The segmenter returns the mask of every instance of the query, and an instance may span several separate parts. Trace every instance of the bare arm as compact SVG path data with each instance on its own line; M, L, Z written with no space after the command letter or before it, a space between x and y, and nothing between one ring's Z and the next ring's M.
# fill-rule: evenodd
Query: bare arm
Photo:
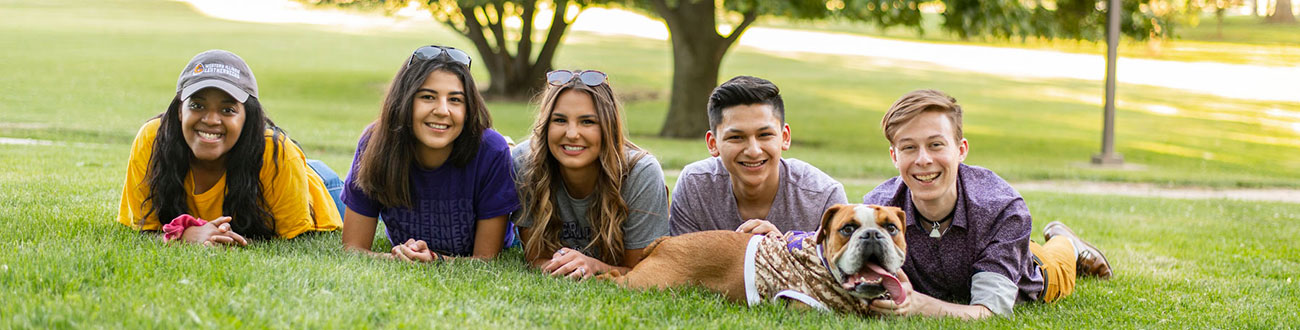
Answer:
M968 320L982 319L994 315L991 310L982 305L966 305L951 303L920 293L914 293L907 298L913 304L917 304L920 306L915 306L918 310L916 315L921 315L929 317L955 317Z
M508 225L508 214L492 218L479 220L477 224L472 258L486 260L492 259L499 254L503 247Z
M344 215L344 225L342 238L344 250L370 256L385 258L393 258L392 254L375 252L371 250L378 221L376 217L368 217L355 212L351 208L347 208Z

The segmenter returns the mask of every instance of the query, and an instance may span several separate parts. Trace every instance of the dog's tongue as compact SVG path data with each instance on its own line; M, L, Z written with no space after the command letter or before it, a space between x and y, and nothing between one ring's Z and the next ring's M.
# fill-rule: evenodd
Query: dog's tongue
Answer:
M903 290L900 282L896 277L877 265L868 263L867 265L871 271L878 275L882 278L881 284L889 294L891 299L897 304L900 304L904 302L906 298L906 294Z

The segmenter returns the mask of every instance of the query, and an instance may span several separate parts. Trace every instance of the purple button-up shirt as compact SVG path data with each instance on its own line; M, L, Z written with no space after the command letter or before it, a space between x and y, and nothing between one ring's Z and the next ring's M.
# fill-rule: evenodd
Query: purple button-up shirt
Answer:
M909 215L906 220L906 238L908 249L903 269L916 291L948 302L970 304L972 277L978 272L990 272L1004 276L1018 287L1017 301L1033 301L1038 299L1043 287L1043 279L1040 271L1033 261L1029 246L1032 221L1029 211L1021 196L1004 180L988 169L960 164L958 171L958 195L951 226L940 238L931 238L915 219L919 213L912 202L909 190L899 177L890 178L863 197L863 203L900 207Z

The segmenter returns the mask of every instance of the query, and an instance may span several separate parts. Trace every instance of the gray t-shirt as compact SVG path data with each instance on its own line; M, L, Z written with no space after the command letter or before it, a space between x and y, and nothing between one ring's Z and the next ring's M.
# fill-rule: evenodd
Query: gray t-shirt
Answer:
M633 167L622 186L621 194L628 207L628 217L623 223L624 249L640 249L646 247L656 239L668 234L668 194L663 173L660 165L652 155L644 154ZM556 178L554 195L556 199L555 211L563 222L560 237L566 247L578 250L591 257L600 258L598 249L585 250L591 240L594 233L587 213L595 199L595 193L581 199L572 197L560 178ZM517 179L522 177L524 163L530 155L530 141L523 141L511 149ZM511 215L511 219L518 227L527 228L532 226L533 219L520 218L524 210L520 209ZM639 151L628 150L628 158L634 157ZM518 189L525 189L526 182L518 182ZM522 206L527 207L530 201L520 200Z
M746 220L741 218L729 175L720 158L712 157L688 165L682 170L673 193L671 207L671 234L675 235L706 230L734 230ZM832 178L812 165L796 159L781 159L779 187L766 219L783 232L794 230L811 232L817 230L822 216L826 209L836 204L846 204L847 200L843 186Z

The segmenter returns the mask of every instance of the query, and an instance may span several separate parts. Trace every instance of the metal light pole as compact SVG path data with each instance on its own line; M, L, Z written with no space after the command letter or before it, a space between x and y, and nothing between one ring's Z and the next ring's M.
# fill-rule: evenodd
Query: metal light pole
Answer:
M1104 124L1101 153L1092 156L1092 163L1096 165L1123 165L1123 157L1114 151L1114 133L1115 101L1117 50L1119 39L1119 30L1121 6L1121 0L1109 0L1108 25L1108 33L1107 72L1105 90L1106 96L1104 112Z

